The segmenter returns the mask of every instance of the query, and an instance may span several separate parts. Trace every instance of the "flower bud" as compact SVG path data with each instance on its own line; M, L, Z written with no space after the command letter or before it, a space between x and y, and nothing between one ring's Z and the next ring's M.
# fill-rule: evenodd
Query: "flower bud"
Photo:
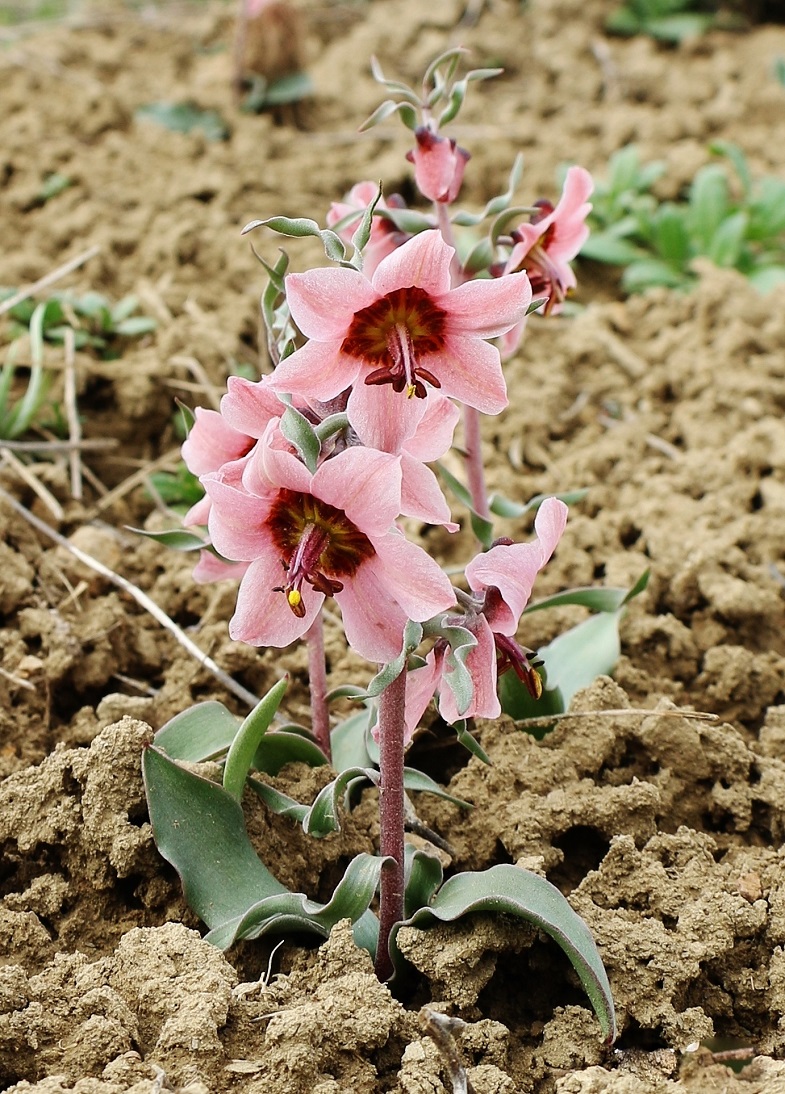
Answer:
M456 140L440 137L427 127L420 127L415 131L416 147L407 153L407 159L414 164L416 183L423 195L430 200L443 203L450 203L455 200L461 187L465 166L470 156L467 151L457 146Z

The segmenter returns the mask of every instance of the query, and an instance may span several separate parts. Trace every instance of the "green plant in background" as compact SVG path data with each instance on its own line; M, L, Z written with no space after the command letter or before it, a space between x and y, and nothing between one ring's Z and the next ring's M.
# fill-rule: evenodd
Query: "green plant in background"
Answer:
M689 37L697 36L718 25L725 25L716 12L716 5L697 2L693 0L627 0L623 5L613 11L606 20L605 27L608 32L624 36L646 34L660 41L677 44Z
M9 334L11 342L32 332L33 315L39 316L40 334L44 341L55 344L64 344L67 329L73 330L75 349L95 349L102 360L111 360L120 357L124 340L140 337L155 330L156 322L152 318L134 314L139 307L136 297L129 295L114 304L103 294L91 291L81 295L66 292L52 295L47 301L37 304L31 300L24 300L9 310L10 323ZM12 295L11 291L6 291L0 297Z
M785 181L772 176L753 179L742 150L727 141L711 145L711 152L725 157L726 163L709 163L697 172L685 201L657 201L650 188L665 170L660 162L641 167L635 146L627 146L611 157L609 180L597 184L591 218L592 234L582 248L580 256L623 267L622 287L632 294L658 285L684 290L694 281L693 260L703 257L720 267L734 268L746 276L762 293L785 281ZM735 179L730 175L728 164L734 169Z
M47 305L42 303L33 306L29 319L30 357L29 375L24 393L18 398L13 398L14 389L19 384L15 351L18 344L13 345L0 372L0 440L12 440L26 433L39 418L45 406L54 375L43 367L44 322Z

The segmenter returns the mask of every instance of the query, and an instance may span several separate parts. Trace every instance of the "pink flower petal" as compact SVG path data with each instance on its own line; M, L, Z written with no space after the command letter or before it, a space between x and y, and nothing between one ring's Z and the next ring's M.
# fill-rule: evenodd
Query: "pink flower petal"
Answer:
M405 707L405 719L406 727L404 743L408 745L417 729L428 706L435 693L441 673L443 652L431 650L427 656L425 666L408 672L406 684ZM378 740L378 726L374 730L374 735Z
M362 365L361 360L341 353L341 340L327 341L312 340L297 350L277 366L268 384L272 391L301 395L307 398L322 401L328 401L350 386L357 377Z
M458 334L469 334L482 338L493 338L503 334L524 317L533 295L527 274L522 272L504 275L497 278L469 281L450 292L447 298L438 302L448 313L449 330Z
M285 405L270 387L268 377L254 382L242 377L230 376L227 382L227 393L221 398L221 415L232 428L257 439L262 436L270 420L281 417L286 409Z
M232 427L217 411L197 407L195 411L195 421L181 449L183 459L191 473L198 476L215 471L223 464L240 458L246 454L251 446L252 442L250 437Z
M555 225L552 242L547 247L548 252L554 261L569 261L576 256L589 234L589 229L585 222L592 207L587 201L594 188L592 177L583 167L573 166L568 169L561 197L552 215L552 220Z
M422 418L427 400L409 399L404 395L394 391L391 385L376 386L357 382L351 390L347 406L347 414L351 424L364 444L386 452L399 453L409 442Z
M239 581L245 574L250 564L246 562L229 562L216 556L213 552L205 550L200 552L200 558L192 573L193 580L200 584L205 584L223 580L230 580Z
M205 488L212 503L208 524L210 539L216 549L224 558L234 561L252 561L264 553L265 545L271 542L265 523L270 507L271 500L249 495L245 491L221 481L220 473L203 478Z
M401 479L400 458L360 446L347 449L321 464L314 475L311 490L316 497L342 511L360 529L368 535L384 535L400 512Z
M205 496L193 505L184 516L182 522L184 527L198 526L207 524L211 505L210 497Z
M406 453L423 462L430 462L441 458L452 444L454 431L460 416L460 412L457 406L447 398L436 392L431 392L426 400L415 400L419 403L425 403L425 412L421 418L413 435L404 443L403 448Z
M565 527L568 507L557 498L549 498L542 503L535 520L536 540L526 543L495 546L485 553L476 556L466 567L466 578L473 591L480 592L490 587L498 588L502 603L493 605L487 614L493 630L501 634L515 635L521 615L528 602L536 576L552 555Z
M285 280L286 296L293 320L307 338L323 342L342 340L356 312L376 302L379 295L367 278L358 271L340 267L315 269L301 274L289 274Z
M426 412L428 400L413 399L405 401L409 404L402 415L401 395L393 390L392 385L372 386L358 383L355 390L362 391L366 398L355 400L351 415L351 422L362 444L382 451L397 454L409 437L415 434Z
M241 582L238 594L236 609L229 626L230 638L256 646L284 647L303 636L314 620L324 600L324 594L309 588L303 593L303 601L306 611L301 619L291 611L284 594L274 591L274 587L282 583L283 571L279 560L269 554L251 564Z
M460 526L451 520L451 512L433 471L424 464L405 453L400 457L402 475L400 513L418 519L430 524L443 525L451 532L458 531Z
M450 289L450 264L455 251L444 242L439 231L434 229L425 231L415 236L382 260L373 275L372 282L375 291L382 296L398 288L416 286L435 296L446 294Z
M379 560L372 558L362 563L353 577L335 597L340 606L347 640L353 649L368 660L384 663L394 659L402 650L403 632L407 619L405 612L391 597L385 571L376 565Z
M421 547L409 541L399 532L393 531L375 543L378 559L373 561L378 572L383 574L386 589L407 614L407 618L417 621L425 621L440 612L454 606L456 602L455 592L449 580L440 567Z
M502 371L499 350L482 339L449 334L442 352L424 357L421 363L435 374L441 382L441 393L471 406L484 413L496 415L508 405L506 383Z

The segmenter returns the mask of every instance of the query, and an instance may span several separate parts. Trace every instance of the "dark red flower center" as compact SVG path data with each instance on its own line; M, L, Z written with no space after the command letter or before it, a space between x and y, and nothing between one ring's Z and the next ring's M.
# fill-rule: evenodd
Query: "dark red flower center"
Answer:
M441 386L439 379L426 367L421 364L422 359L439 352L444 348L447 313L437 305L426 291L415 285L394 290L371 305L356 312L341 347L343 353L361 360L372 368L363 381L370 385L391 384L396 393L406 392L408 397L426 398L427 392L423 380L437 388Z
M344 588L342 578L353 576L363 561L373 556L375 551L371 541L342 511L308 494L282 489L273 504L266 522L281 559L287 582L275 589L285 594L290 608L300 619L307 613L302 598L302 585L307 583L326 596L333 596Z

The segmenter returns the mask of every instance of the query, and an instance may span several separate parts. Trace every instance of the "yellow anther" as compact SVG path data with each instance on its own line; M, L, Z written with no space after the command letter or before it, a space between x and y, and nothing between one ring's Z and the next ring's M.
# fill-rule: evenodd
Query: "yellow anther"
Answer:
M292 589L287 592L287 599L291 608L295 610L300 606L302 598L298 589Z
M416 389L415 384L408 384L406 390L406 394L409 399L415 395Z

